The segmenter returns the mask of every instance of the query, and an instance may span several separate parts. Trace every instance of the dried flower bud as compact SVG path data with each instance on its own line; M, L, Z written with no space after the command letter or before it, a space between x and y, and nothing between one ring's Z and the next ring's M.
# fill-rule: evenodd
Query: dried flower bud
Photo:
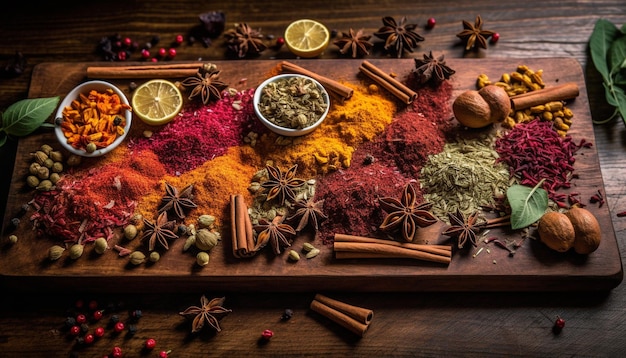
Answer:
M136 225L130 224L124 228L124 237L129 240L132 240L137 236L138 232Z
M152 251L149 256L149 261L153 263L155 263L160 260L160 256L159 252L155 251Z
M195 237L196 237L195 244L200 250L209 251L218 244L219 237L216 233L205 228L197 230Z
M197 218L199 228L213 228L213 227L215 223L216 219L214 216L205 214Z
M36 151L33 155L35 159L35 160L38 164L43 165L46 160L49 159L48 155L42 151Z
M36 187L37 190L44 191L49 191L53 186L52 182L50 180L46 179L47 180L42 180Z
M39 174L38 173L38 169L42 166L37 162L34 162L29 166L29 170L30 174L35 175Z
M186 240L183 247L183 251L187 251L191 246L195 244L196 240L196 236L194 235L190 235Z
M54 184L56 184L60 179L60 174L58 173L51 173L48 179Z
M138 265L142 264L145 260L146 257L145 256L142 252L138 251L134 251L129 255L130 263L134 265Z
M62 254L65 250L65 248L61 246L57 245L53 245L55 246L50 247L48 251L48 258L53 261L59 259L62 255Z
M94 243L94 251L99 254L103 254L108 248L108 244L107 240L103 237L99 237L101 238L96 239Z
M57 161L58 162L54 162L52 166L51 171L55 173L60 173L62 172L64 168L62 163Z
M206 266L209 262L209 260L210 258L208 253L204 251L202 251L198 253L196 257L196 263L200 266Z
M37 171L37 177L40 179L48 179L50 171L47 167L42 166L41 165Z
M84 250L84 246L81 244L75 244L71 246L69 250L69 255L71 259L75 260L82 256Z
M49 158L45 160L42 165L50 169L53 166L54 162L52 159Z

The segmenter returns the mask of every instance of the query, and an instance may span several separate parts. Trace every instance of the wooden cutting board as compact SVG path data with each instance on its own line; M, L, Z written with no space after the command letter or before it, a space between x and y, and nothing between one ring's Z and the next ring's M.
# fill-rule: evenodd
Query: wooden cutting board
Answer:
M323 252L315 259L289 263L282 257L260 254L251 259L234 259L228 238L212 251L210 265L199 270L189 255L180 254L184 240L176 240L157 264L128 268L125 260L112 253L99 256L86 255L74 262L62 259L56 262L46 260L47 250L52 244L49 240L35 237L26 217L16 232L20 241L15 245L4 244L0 252L0 270L2 285L22 290L50 290L81 289L95 291L136 291L173 292L212 289L246 291L307 291L330 290L363 291L547 291L610 290L621 282L623 274L620 255L608 208L595 205L586 207L595 214L603 230L602 243L596 252L584 257L572 253L560 254L553 252L534 240L527 240L514 257L509 257L505 251L494 248L475 257L456 252L449 266L406 260L335 260L331 246L319 245ZM567 104L575 114L571 135L577 141L583 138L593 143L594 135L583 73L578 61L567 58L532 59L449 59L447 64L457 71L453 78L454 97L462 91L474 88L477 75L483 73L496 80L502 73L514 71L518 64L527 64L531 69L544 69L544 79L547 85L576 81L580 88L580 97ZM87 66L114 64L74 63L42 63L33 70L29 98L64 95L85 79ZM20 140L4 221L5 228L13 214L32 197L32 192L25 187L24 180L30 160L28 156L44 142L55 143L53 132L43 131ZM221 79L240 90L258 86L278 61L238 61L216 62L222 72ZM575 171L581 178L574 180L574 189L586 200L599 189L604 188L595 145L576 158ZM354 82L363 80L358 74L359 60L304 60L294 62L318 73L340 80ZM381 59L369 61L403 79L413 67L413 59ZM128 93L128 80L114 80L116 84Z

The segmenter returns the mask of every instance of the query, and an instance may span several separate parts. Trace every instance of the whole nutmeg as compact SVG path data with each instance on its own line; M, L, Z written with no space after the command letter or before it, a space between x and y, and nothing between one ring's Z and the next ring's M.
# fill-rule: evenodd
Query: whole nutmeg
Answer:
M488 85L478 91L472 90L465 91L458 96L453 103L453 111L455 116L460 123L467 127L474 128L482 128L494 123L502 121L509 115L511 108L510 98L503 88L493 85Z
M599 247L601 240L601 231L600 226L596 218L589 210L578 207L574 207L565 213L574 227L575 235L575 239L573 245L575 252L579 254L588 254L594 252Z
M543 215L539 221L537 230L541 241L547 246L552 249L559 252L566 252L573 246L575 238L575 233L574 228L570 220L565 214L558 212L548 212Z

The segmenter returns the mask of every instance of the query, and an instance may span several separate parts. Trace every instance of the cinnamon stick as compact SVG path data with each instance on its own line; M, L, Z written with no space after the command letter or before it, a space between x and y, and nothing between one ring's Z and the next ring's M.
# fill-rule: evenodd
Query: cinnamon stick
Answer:
M552 101L563 101L575 98L579 95L579 89L577 84L572 82L541 89L510 97L512 109L519 110L545 104Z
M251 257L257 253L254 249L254 241L252 225L249 215L247 211L247 207L241 194L235 194L231 196L231 232L233 251L233 255L238 258Z
M428 252L390 245L371 243L347 242L334 242L333 246L336 253L340 252L363 253L367 253L366 257L377 258L408 258L439 263L448 264L451 262L451 253L448 255L433 254ZM336 258L346 257L340 254Z
M369 327L373 314L372 310L352 305L336 300L327 297L317 293L310 305L311 310L320 314L358 335L362 337Z
M365 60L359 68L360 71L379 85L386 89L406 104L412 103L417 97L417 93L369 62Z
M372 238L351 235L336 233L335 232L334 239L335 242L349 242L372 243L390 245L407 248L408 249L420 250L426 252L446 256L450 256L452 247L449 245L437 245L417 244Z
M339 82L323 76L311 71L294 64L287 61L283 61L280 65L281 67L281 71L284 72L304 75L312 78L318 81L329 93L342 101L351 98L353 93L353 89L340 83Z
M175 64L153 65L119 66L91 66L87 68L87 78L116 79L147 78L180 78L192 76L196 74L200 68L204 66L204 63L179 63Z

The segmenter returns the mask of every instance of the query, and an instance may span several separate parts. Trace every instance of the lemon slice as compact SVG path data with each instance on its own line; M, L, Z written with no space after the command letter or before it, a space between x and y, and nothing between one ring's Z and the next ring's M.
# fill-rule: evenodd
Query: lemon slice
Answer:
M167 80L155 79L144 83L135 89L132 99L132 103L133 113L146 123L152 125L161 125L170 121L179 113L182 108L183 102L183 97L180 91L173 82Z
M330 39L330 34L327 28L322 24L314 20L306 19L301 19L293 22L286 28L284 36L286 46L295 55L305 58L310 58L318 56L328 47Z

